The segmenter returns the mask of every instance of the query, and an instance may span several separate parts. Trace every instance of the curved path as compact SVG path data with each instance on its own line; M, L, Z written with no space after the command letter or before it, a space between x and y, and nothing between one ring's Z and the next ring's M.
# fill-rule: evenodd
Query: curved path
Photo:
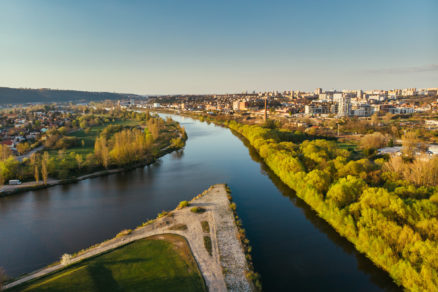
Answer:
M78 253L78 255L72 258L70 264L78 262L122 246L134 241L154 235L173 233L185 237L199 266L209 291L225 291L229 290L240 291L252 291L254 286L247 280L245 275L248 270L247 264L241 243L237 237L237 232L232 211L229 206L225 185L219 184L211 187L201 195L192 200L189 207L172 211L166 216L154 220L145 226L137 228L128 235L117 237ZM3 288L7 289L55 272L65 267L62 263L42 269L8 284ZM204 235L210 235L212 243L212 255L210 256L204 245ZM203 232L201 221L208 221L210 228L210 233ZM194 213L189 210L194 206L203 207L206 211L202 213ZM187 226L184 231L177 227ZM225 276L222 271L226 271Z

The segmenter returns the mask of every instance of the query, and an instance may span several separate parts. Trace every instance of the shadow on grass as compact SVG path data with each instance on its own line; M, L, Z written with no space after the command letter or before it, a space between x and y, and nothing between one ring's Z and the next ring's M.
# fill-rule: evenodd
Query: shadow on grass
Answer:
M87 267L90 276L97 291L123 291L123 290L118 283L114 278L111 270L106 267L101 262L97 264L93 264Z

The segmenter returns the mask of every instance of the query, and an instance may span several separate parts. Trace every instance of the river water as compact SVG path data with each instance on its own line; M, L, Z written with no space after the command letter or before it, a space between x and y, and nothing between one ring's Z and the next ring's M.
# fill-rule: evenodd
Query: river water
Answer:
M239 216L242 220L253 249L253 255L256 271L261 273L264 291L399 291L387 274L373 265L367 258L355 251L354 247L340 236L311 210L262 163L255 151L227 129L178 116L171 116L185 127L189 137L184 150L166 155L153 165L123 173L85 180L77 183L0 198L0 264L10 276L17 276L45 266L60 258L63 253L72 253L114 236L122 229L134 228L163 210L173 209L181 200L188 200L213 184L226 183L230 186Z

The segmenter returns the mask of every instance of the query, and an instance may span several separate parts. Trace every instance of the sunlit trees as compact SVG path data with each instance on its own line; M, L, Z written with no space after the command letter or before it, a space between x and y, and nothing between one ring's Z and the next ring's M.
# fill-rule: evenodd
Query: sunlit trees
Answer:
M17 176L19 167L19 163L13 156L9 156L7 159L0 161L0 179L1 179L0 183L3 184L8 180L13 179L17 179Z
M353 243L359 251L363 252L379 266L387 270L396 282L413 291L438 291L438 159L425 156L414 156L418 146L417 133L409 132L404 135L403 140L404 154L408 157L392 156L386 163L384 159L352 159L349 151L340 149L334 141L320 140L305 140L307 136L293 137L293 134L286 135L279 129L270 129L252 125L243 125L233 121L222 122L247 139L277 176L287 185L296 191L296 195L302 199L337 231ZM376 133L363 137L362 146L376 148L383 147L387 140L381 133ZM392 116L387 115L384 120L390 124Z
M41 173L44 184L47 184L48 178L49 170L48 170L49 156L48 152L44 152L41 162Z
M34 178L37 184L39 183L39 177L40 179L39 172L39 154L35 153L33 153L30 157L30 165L33 170Z
M366 150L373 149L378 149L383 147L386 146L388 140L382 133L378 132L373 132L375 133L365 135L360 141L360 144L363 149L368 149Z
M12 153L10 149L7 145L1 144L0 145L0 161L7 159L8 157L12 155Z
M146 133L138 129L126 129L113 135L113 145L110 154L111 159L118 165L122 165L137 161L143 158L147 155L151 145L151 140Z
M418 186L422 186L426 185L433 186L438 186L438 157L432 157L432 158L427 155L419 155L412 159L412 161L404 161L402 157L398 156L392 156L384 166L384 170L388 171L393 174L395 174L400 178L410 182Z
M366 187L366 183L361 179L354 176L348 175L348 176L340 179L334 184L332 185L327 193L327 199L331 200L337 207L342 208L356 201Z
M30 144L27 142L21 142L23 143L18 143L16 147L19 154L23 154L29 151L30 149Z
M417 150L417 146L419 142L418 137L416 132L412 131L405 133L402 137L402 149L403 155L404 155L411 158L414 157L415 153Z
M101 136L96 139L95 144L94 153L97 159L102 165L103 167L108 168L108 167L110 160L109 149L108 147L106 138L102 136Z

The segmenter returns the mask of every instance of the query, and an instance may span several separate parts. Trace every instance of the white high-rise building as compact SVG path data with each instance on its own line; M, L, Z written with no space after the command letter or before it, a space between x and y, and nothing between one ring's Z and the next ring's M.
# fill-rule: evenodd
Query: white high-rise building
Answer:
M350 97L344 96L339 99L338 114L339 117L345 117L350 115L351 106L351 102Z

